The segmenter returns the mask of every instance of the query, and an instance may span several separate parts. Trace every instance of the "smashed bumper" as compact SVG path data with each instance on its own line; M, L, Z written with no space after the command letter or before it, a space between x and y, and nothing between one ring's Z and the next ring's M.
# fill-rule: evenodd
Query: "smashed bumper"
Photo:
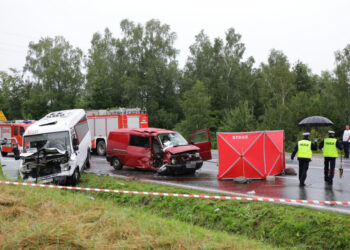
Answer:
M201 168L203 164L203 160L196 160L194 161L188 161L184 163L178 164L171 164L167 163L161 166L157 171L160 174L181 174L192 173L197 170Z

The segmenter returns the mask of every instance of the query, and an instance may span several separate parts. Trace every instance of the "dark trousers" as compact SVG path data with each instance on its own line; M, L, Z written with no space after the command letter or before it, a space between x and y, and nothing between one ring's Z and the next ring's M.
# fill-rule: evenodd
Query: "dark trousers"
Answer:
M349 142L347 141L343 141L344 150L345 154L345 158L349 158Z
M299 180L301 185L305 184L306 176L307 178L307 173L309 166L309 164L310 160L301 159L297 159L299 160Z
M324 173L325 181L332 183L334 175L334 171L336 162L336 158L334 157L325 157L324 160Z

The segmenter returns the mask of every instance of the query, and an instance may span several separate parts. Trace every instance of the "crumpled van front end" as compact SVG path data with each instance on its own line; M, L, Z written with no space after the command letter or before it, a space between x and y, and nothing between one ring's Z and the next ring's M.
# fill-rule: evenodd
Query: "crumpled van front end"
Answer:
M89 167L90 163L91 137L84 109L73 109L69 110L57 111L50 113L27 128L23 136L23 153L20 155L21 161L19 172L24 181L33 181L45 183L49 182L53 182L61 184L75 185L79 182L80 176L85 167Z
M156 171L160 174L175 174L173 175L182 174L193 174L197 170L201 168L203 164L203 161L199 155L198 148L192 145L184 145L186 146L169 147L164 150L164 164Z
M21 155L21 160L20 175L24 181L39 181L43 183L52 182L63 184L67 182L67 178L72 175L76 165L76 155L72 151L72 147L70 144L70 140L69 131L64 131L60 132L48 133L42 134L28 135L24 136L24 151Z

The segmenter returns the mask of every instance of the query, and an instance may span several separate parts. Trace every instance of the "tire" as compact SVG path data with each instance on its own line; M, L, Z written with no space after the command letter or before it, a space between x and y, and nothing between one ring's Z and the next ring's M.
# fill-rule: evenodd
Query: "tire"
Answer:
M88 149L87 156L87 157L85 165L85 169L89 169L91 165L90 159L91 159L90 149L89 151Z
M76 167L75 171L74 171L72 176L70 178L70 182L71 186L76 186L78 183L80 179L80 176L79 167Z
M106 145L105 141L101 140L97 143L96 150L98 155L100 156L104 156L106 153Z
M1 151L1 155L4 157L6 157L8 153L9 152L5 152Z
M195 175L196 171L196 169L190 169L192 170L188 170L188 175Z
M116 157L114 157L111 162L112 167L116 170L121 170L123 166L119 159Z

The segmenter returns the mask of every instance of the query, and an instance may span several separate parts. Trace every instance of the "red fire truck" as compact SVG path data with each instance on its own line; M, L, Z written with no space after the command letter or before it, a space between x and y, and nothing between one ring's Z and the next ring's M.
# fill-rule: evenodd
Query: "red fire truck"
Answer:
M0 141L1 155L6 157L8 153L11 153L15 151L13 150L19 150L21 153L23 149L23 140L22 136L24 133L27 127L31 125L34 121L24 121L20 120L22 121L0 121Z
M92 149L99 155L105 155L107 146L107 138L110 131L121 128L148 128L148 115L139 108L121 108L117 110L86 110L87 115L88 123L91 134L92 144Z

